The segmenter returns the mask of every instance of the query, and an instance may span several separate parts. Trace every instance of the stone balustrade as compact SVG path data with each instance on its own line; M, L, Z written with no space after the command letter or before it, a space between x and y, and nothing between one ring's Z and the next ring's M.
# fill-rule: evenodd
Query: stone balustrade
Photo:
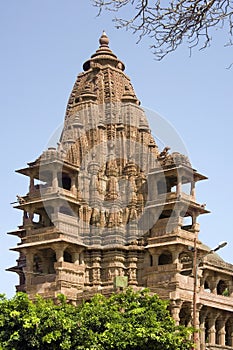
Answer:
M51 218L54 225L58 231L68 235L70 236L74 236L75 239L77 239L77 237L80 233L81 225L79 224L78 217L74 216L67 215L62 213L51 214Z

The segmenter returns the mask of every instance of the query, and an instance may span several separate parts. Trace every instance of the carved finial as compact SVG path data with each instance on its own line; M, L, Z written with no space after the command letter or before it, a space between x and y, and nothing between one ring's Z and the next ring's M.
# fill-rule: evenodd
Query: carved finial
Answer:
M105 32L104 30L99 40L100 46L101 47L108 47L109 41L109 39L106 33Z

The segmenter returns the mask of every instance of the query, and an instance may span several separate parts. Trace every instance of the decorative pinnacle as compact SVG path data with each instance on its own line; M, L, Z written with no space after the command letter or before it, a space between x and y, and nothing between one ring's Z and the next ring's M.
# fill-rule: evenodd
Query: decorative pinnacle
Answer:
M105 32L104 30L99 40L100 46L101 47L108 47L109 41L109 39L106 33Z

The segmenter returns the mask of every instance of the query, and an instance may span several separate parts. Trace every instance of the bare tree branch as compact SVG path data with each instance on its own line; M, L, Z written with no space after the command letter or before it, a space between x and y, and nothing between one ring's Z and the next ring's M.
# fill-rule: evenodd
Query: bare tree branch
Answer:
M138 37L138 42L146 36L151 38L152 42L151 49L157 59L160 60L169 53L175 50L181 43L186 42L191 50L195 47L202 49L206 48L210 43L212 39L210 32L212 27L219 28L227 28L229 38L227 44L232 45L231 38L233 34L233 23L232 19L233 13L233 0L162 0L164 1L156 0L92 0L94 6L99 9L99 16L103 10L117 12L119 16L113 19L117 28L122 28L131 29ZM121 17L121 12L124 8L129 10L127 11L133 15L128 18Z

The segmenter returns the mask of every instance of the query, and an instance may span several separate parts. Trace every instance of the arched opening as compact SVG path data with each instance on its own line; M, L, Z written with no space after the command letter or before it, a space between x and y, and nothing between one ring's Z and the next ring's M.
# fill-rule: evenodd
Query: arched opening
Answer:
M191 275L192 271L193 261L191 254L190 254L186 252L181 252L179 256L179 261L182 265L180 274L181 273L183 275L187 275L185 276Z
M169 252L166 252L162 253L159 257L158 261L158 265L162 265L171 264L172 262L172 254Z
M71 178L67 175L63 174L65 175L62 175L62 187L67 190L70 190L71 188Z
M190 195L191 189L191 184L190 182L186 182L186 179L182 177L182 192L188 195Z
M158 181L157 186L157 188L158 194L162 194L167 193L167 185L165 179L163 180Z
M35 254L33 258L33 272L36 273L43 273L42 260L41 256L40 256L37 254Z
M73 262L72 255L68 250L65 250L64 252L63 259L64 257L64 262L67 262L72 263Z
M204 286L204 291L210 293L211 292L208 281L206 280L205 279Z
M172 177L172 178L170 177L166 177L168 178L164 178L164 179L160 181L164 182L164 184L166 187L166 192L168 193L172 193L170 192L176 193L176 178Z
M37 274L55 274L55 271L54 264L56 261L56 255L53 249L47 248L49 249L42 249L37 252L33 257L33 272Z
M19 275L19 280L20 286L24 285L25 283L25 279L26 281L25 276L26 275L22 272L20 272Z
M226 282L222 280L220 280L217 285L217 294L219 295L223 295L227 296L228 292L228 290Z
M34 229L37 229L42 227L46 227L53 226L53 224L51 220L51 214L52 214L54 209L50 206L44 206L46 207L37 208L36 211L37 211L33 216L33 225Z
M144 260L144 265L147 266L153 266L153 257L148 251L145 255Z
M208 320L206 320L204 325L205 329L205 343L209 343L209 332L210 328Z
M56 257L56 253L51 249L49 249L50 253L49 251L49 257L48 261L49 259L48 263L49 263L48 269L48 273L50 274L54 274L55 272L54 264L57 260Z
M216 334L216 344L220 345L221 344L220 340L220 336L221 326L220 320L217 319L215 324Z
M45 219L46 220L44 220L47 225L49 226L53 226L52 218L52 214L54 214L54 208L51 206L47 206L47 205L44 207L45 211L45 216L44 214Z
M52 186L52 172L50 171L44 171L39 173L41 174L39 175L40 179L38 184L36 185L38 189L41 189L46 188Z
M233 332L233 322L228 319L225 326L225 345L228 346L232 346L233 344L232 345L232 340L230 339L232 339L231 335Z
M190 215L186 214L187 215L183 217L183 222L182 229L186 230L190 230L192 228L193 222L192 217Z
M185 302L186 303L183 303L182 307L179 314L180 321L180 325L186 326L184 327L190 326L192 318L191 315L191 311L190 304Z
M58 173L58 186L66 190L71 190L71 179L69 175L65 173Z
M37 224L41 221L41 217L40 214L34 213L33 216L33 223Z
M66 206L61 206L59 210L60 213L65 214L71 216L73 216L73 213L70 207Z
M153 257L150 253L149 257L150 261L149 259L150 266L153 266Z
M41 190L47 187L47 183L44 181L39 179L35 179L34 182L34 190Z

